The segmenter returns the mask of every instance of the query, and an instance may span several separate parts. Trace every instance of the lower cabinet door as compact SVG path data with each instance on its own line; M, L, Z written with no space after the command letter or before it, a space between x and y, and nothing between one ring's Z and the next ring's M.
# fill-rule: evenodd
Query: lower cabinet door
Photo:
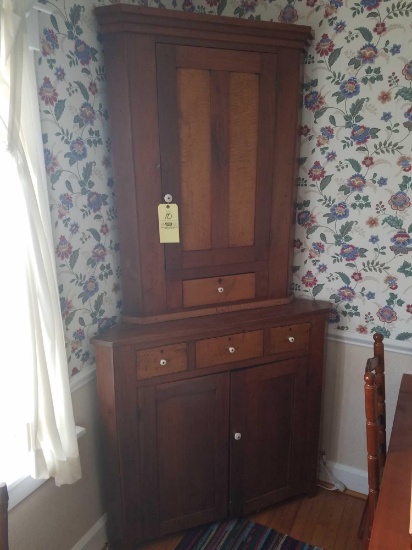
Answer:
M227 438L229 427L229 372L177 382L167 383L138 389L138 400L140 412L139 442L141 451L142 505L144 512L144 529L146 538L179 530L225 517L228 512L227 505L229 464Z
M307 358L297 358L266 365L255 367L232 373L231 378L230 477L230 515L235 516L246 514L279 501L302 491L305 451L306 396L307 372Z

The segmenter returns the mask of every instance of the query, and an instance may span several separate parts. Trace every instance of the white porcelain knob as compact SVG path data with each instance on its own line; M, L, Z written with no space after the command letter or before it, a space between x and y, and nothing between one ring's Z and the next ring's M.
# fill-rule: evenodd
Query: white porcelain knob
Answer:
M288 338L289 342L293 343L295 340L296 339L292 336L291 336Z
M223 293L224 292L224 288L222 287L218 287L218 291L219 293Z
M234 435L234 439L236 440L240 440L242 436L241 433L235 433Z
M231 347L228 348L228 349L230 353L234 353L235 352L235 348L231 346Z
M165 359L161 359L160 361L160 365L164 366L165 365L167 364L167 360Z

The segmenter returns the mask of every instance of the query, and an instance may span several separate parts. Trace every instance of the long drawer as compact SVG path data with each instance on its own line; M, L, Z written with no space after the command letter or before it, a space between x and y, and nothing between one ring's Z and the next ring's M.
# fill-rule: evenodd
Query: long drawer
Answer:
M255 298L255 273L245 273L247 274L232 275L221 277L215 277L200 279L187 280L183 281L183 307L190 307L217 304Z
M263 356L263 330L248 332L228 335L228 336L200 340L196 342L196 368L203 368L221 364L230 363Z

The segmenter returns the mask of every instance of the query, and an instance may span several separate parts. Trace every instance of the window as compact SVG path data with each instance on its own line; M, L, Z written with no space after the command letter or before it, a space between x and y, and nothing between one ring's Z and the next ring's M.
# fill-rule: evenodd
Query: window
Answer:
M0 456L0 479L10 483L28 469L34 477L42 479L54 477L57 484L72 483L81 477L77 443L69 385L62 322L60 312L42 145L33 54L29 47L26 15L33 6L33 0L0 0L0 159L2 187L2 214L0 224L3 240L0 282L2 291L2 307L0 324L3 358L0 373L0 439L3 451Z

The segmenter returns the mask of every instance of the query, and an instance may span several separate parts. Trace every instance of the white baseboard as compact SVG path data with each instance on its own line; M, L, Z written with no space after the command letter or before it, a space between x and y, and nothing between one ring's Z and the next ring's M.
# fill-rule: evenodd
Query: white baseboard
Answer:
M362 470L341 464L327 461L326 466L328 470L335 478L343 483L346 487L346 488L359 493L366 494L368 493L368 487L367 472ZM323 467L318 469L318 479L330 483L331 481Z
M106 523L107 519L107 515L105 513L91 528L72 548L71 550L102 550L107 542Z

